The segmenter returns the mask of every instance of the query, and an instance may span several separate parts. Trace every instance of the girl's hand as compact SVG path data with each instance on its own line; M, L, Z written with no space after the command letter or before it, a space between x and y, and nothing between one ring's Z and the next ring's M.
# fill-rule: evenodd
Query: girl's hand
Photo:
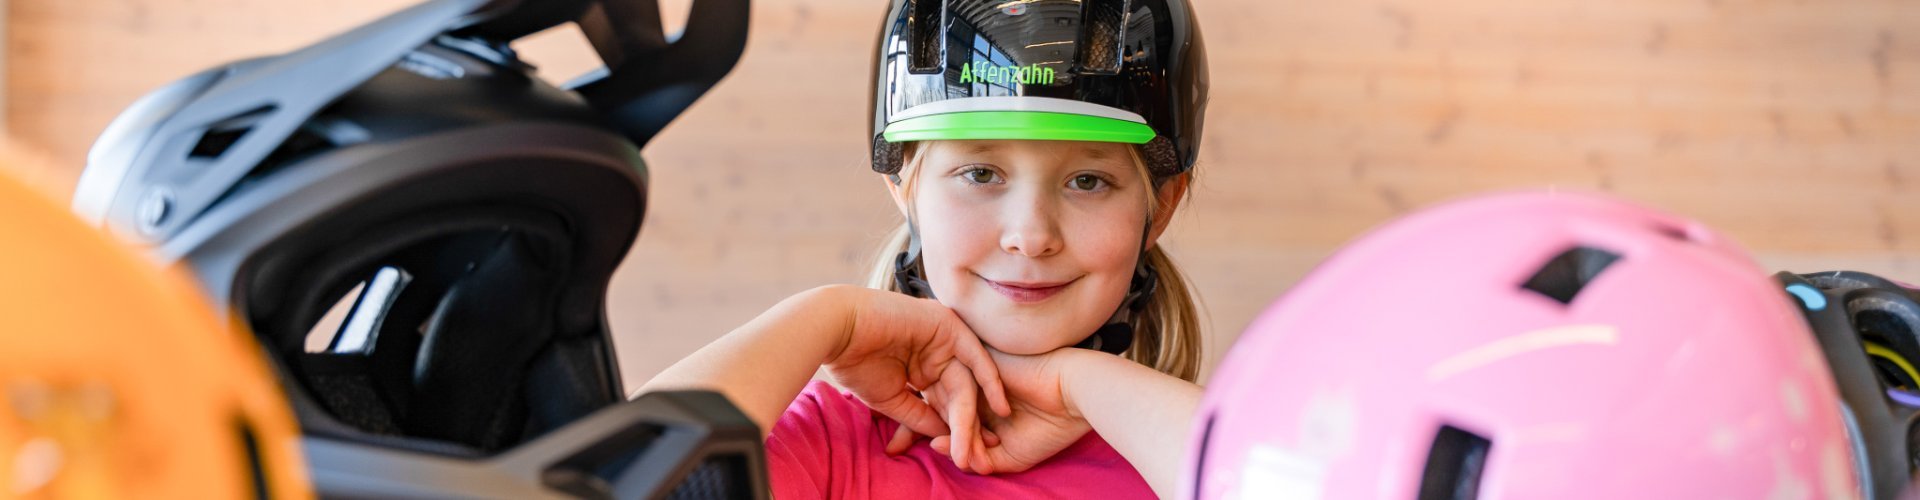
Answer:
M983 416L987 430L981 434L998 439L982 439L985 449L967 452L971 458L967 463L956 460L956 466L982 474L1021 472L1039 464L1081 439L1092 427L1071 407L1062 382L1063 369L1077 357L1103 354L1079 349L1065 348L1044 354L1029 356L1012 355L989 349L1001 372L1012 404L1012 412L1005 417L990 415ZM947 383L927 392L928 401L938 406L953 406L953 395L946 392ZM935 450L951 455L953 439L943 436L934 438L932 445Z
M852 309L843 344L833 350L825 367L832 378L873 410L901 423L903 428L929 436L951 436L966 445L950 455L959 463L966 463L985 447L978 432L977 403L982 396L997 416L1011 412L999 373L986 349L953 311L933 300L920 299L882 290L848 287L838 289ZM932 390L952 396L951 403L936 410L914 392Z

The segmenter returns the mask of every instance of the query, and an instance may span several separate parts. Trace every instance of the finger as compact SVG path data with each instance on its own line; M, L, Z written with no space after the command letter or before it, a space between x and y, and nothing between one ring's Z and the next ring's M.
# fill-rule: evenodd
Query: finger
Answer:
M990 461L986 458L986 448L980 440L975 440L969 444L973 449L971 453L972 458L969 464L971 469L977 474L986 475L991 474L993 471Z
M992 357L987 350L969 329L965 334L966 339L955 342L956 349L954 356L970 369L979 388L983 391L989 406L998 415L1004 416L1010 414L1011 408L1008 402L997 365L993 362Z
M942 396L952 396L949 398L943 397L947 420L953 443L959 443L953 447L952 459L960 468L969 468L970 461L978 447L977 436L979 428L979 422L977 414L977 395L967 368L960 365L949 365L947 372L941 377Z
M969 428L969 436L963 441L950 441L950 443L963 443L967 450L968 458L962 467L976 474L986 475L994 472L992 465L986 457L987 446L983 434L991 432L985 423L986 419L998 418L979 406L979 401L983 396L976 392L970 395L974 402L967 417L952 417L957 421L964 420L972 424ZM965 385L967 391L974 391L970 378ZM963 437L956 433L952 438L957 440Z
M957 360L973 371L973 382L987 393L987 408L992 408L996 415L1005 415L1014 412L1011 405L1006 403L1006 387L1000 386L1000 367L993 362L993 356L987 353L987 349L979 343L979 339L952 310L947 310L948 320L943 327L952 347L952 360Z
M893 437L889 441L885 450L888 455L897 455L905 451L916 441L918 434L914 432L907 426L901 424L896 430Z
M930 447L940 454L945 455L949 454L950 450L950 436L939 436L933 438L930 442Z
M995 474L1001 472L994 462L988 458L987 447L982 443L978 455L981 458L977 460L979 463L979 473L984 475Z
M883 400L869 403L869 407L920 434L931 436L946 435L949 431L946 423L939 415L936 410L920 399L913 397L907 392L901 391Z
M949 436L949 456L956 466L964 470L970 470L969 461L971 458L973 448L969 443L971 442L966 435L969 431L962 430L954 434ZM959 445L953 445L953 443L959 443Z
M984 410L976 413L979 419L980 441L983 449L989 447L999 446L1001 442L999 435L992 429L1005 426L1009 416L1001 416L988 413Z

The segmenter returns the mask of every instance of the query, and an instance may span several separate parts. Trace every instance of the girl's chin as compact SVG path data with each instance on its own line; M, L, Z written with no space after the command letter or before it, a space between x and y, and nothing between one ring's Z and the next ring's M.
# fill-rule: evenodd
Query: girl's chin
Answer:
M1028 341L1024 339L1012 342L993 342L983 338L982 340L985 345L1001 352L1018 355L1034 355L1046 353L1063 346L1050 346L1044 343Z
M1001 352L1019 355L1029 355L1042 354L1063 347L1075 345L1085 337L1066 338L1054 333L1063 329L1055 327L1028 328L1015 324L993 324L975 325L970 323L970 326L985 345Z

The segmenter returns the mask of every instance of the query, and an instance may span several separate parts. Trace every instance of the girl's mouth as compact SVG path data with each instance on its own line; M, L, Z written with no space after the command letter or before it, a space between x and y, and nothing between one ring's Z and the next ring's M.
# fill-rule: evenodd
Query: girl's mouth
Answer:
M1006 282L996 281L982 277L981 279L996 291L1017 303L1035 303L1043 301L1057 294L1073 282L1072 280L1061 282Z

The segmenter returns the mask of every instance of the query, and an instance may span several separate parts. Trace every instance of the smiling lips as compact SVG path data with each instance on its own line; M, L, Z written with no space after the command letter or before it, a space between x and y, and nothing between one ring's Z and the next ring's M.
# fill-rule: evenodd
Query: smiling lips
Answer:
M1043 301L1059 293L1073 281L1057 282L1002 282L981 278L993 289L1017 303L1035 303Z

